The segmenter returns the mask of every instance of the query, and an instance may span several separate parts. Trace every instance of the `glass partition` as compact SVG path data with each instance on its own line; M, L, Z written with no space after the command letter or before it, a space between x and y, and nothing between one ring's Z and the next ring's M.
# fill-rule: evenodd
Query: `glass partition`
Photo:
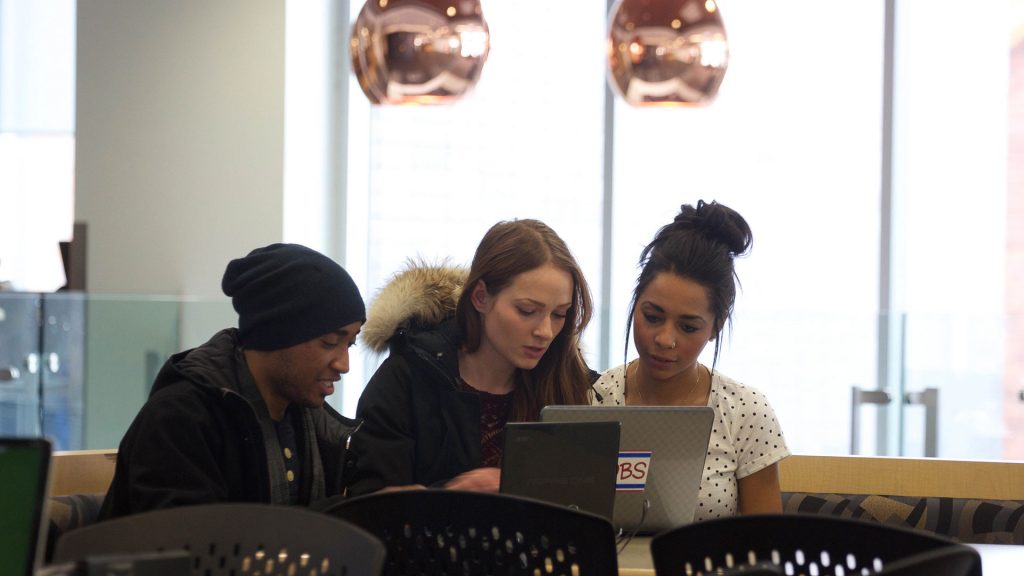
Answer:
M41 434L52 438L56 450L94 449L115 447L147 396L155 376L169 355L200 344L222 327L234 326L237 319L227 299L209 300L176 297L124 295L89 295L67 292L49 294L0 292L0 435L32 436Z
M1022 318L980 314L899 314L892 323L899 327L897 379L879 395L866 394L858 405L852 390L878 391L876 337L879 323L890 318L868 314L805 312L771 313L737 310L733 331L724 337L717 370L768 394L794 453L879 455L878 445L892 445L890 455L975 459L1014 458L1011 439L1019 434L1014 421L1002 413L1021 401L1012 376L1004 366L1007 327L1021 324ZM155 376L170 355L201 344L219 330L236 325L238 319L227 299L172 298L163 296L0 293L0 435L48 435L59 450L115 448L150 391ZM348 374L329 403L346 412L355 412L343 395L348 386L360 386L359 374ZM369 354L361 345L353 350L355 357ZM701 361L712 364L710 347ZM779 346L789 346L789 353L779 354Z

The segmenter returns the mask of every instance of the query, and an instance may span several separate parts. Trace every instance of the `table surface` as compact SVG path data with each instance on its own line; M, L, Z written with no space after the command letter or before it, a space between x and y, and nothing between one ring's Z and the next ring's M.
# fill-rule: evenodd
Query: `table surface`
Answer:
M1017 576L1024 573L1024 545L979 544L968 544L978 550L981 556L983 573L987 576ZM619 576L653 576L653 562L650 556L650 537L635 537L619 555Z

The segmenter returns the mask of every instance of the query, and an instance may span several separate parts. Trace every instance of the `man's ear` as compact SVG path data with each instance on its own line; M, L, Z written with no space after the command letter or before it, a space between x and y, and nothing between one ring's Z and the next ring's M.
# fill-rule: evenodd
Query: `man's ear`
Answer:
M470 298L473 305L476 310L481 313L486 312L490 303L490 295L487 291L484 281L480 278L475 285L472 290Z

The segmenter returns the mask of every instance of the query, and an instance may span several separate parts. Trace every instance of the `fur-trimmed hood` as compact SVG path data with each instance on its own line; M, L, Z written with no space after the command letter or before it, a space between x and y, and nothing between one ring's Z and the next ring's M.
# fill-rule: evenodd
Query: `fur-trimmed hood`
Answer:
M373 352L382 353L388 349L388 340L401 329L415 329L432 327L453 316L460 295L468 275L467 268L450 265L446 262L431 265L422 262L408 261L404 269L395 274L376 294L367 313L367 320L361 331L362 340Z

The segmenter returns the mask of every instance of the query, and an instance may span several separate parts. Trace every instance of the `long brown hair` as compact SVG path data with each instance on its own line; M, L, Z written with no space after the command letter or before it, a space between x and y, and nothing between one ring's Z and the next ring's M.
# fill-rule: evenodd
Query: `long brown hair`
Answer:
M479 348L483 332L481 314L472 306L471 295L474 287L482 279L489 294L496 295L512 283L516 276L550 263L569 273L573 281L572 302L566 313L565 324L535 368L528 371L518 370L509 421L530 421L538 419L541 408L551 404L589 404L590 373L580 351L580 338L592 315L592 301L589 288L577 262L562 239L547 225L537 220L525 219L499 222L490 228L478 245L465 286L457 304L456 319L467 352L472 353Z

